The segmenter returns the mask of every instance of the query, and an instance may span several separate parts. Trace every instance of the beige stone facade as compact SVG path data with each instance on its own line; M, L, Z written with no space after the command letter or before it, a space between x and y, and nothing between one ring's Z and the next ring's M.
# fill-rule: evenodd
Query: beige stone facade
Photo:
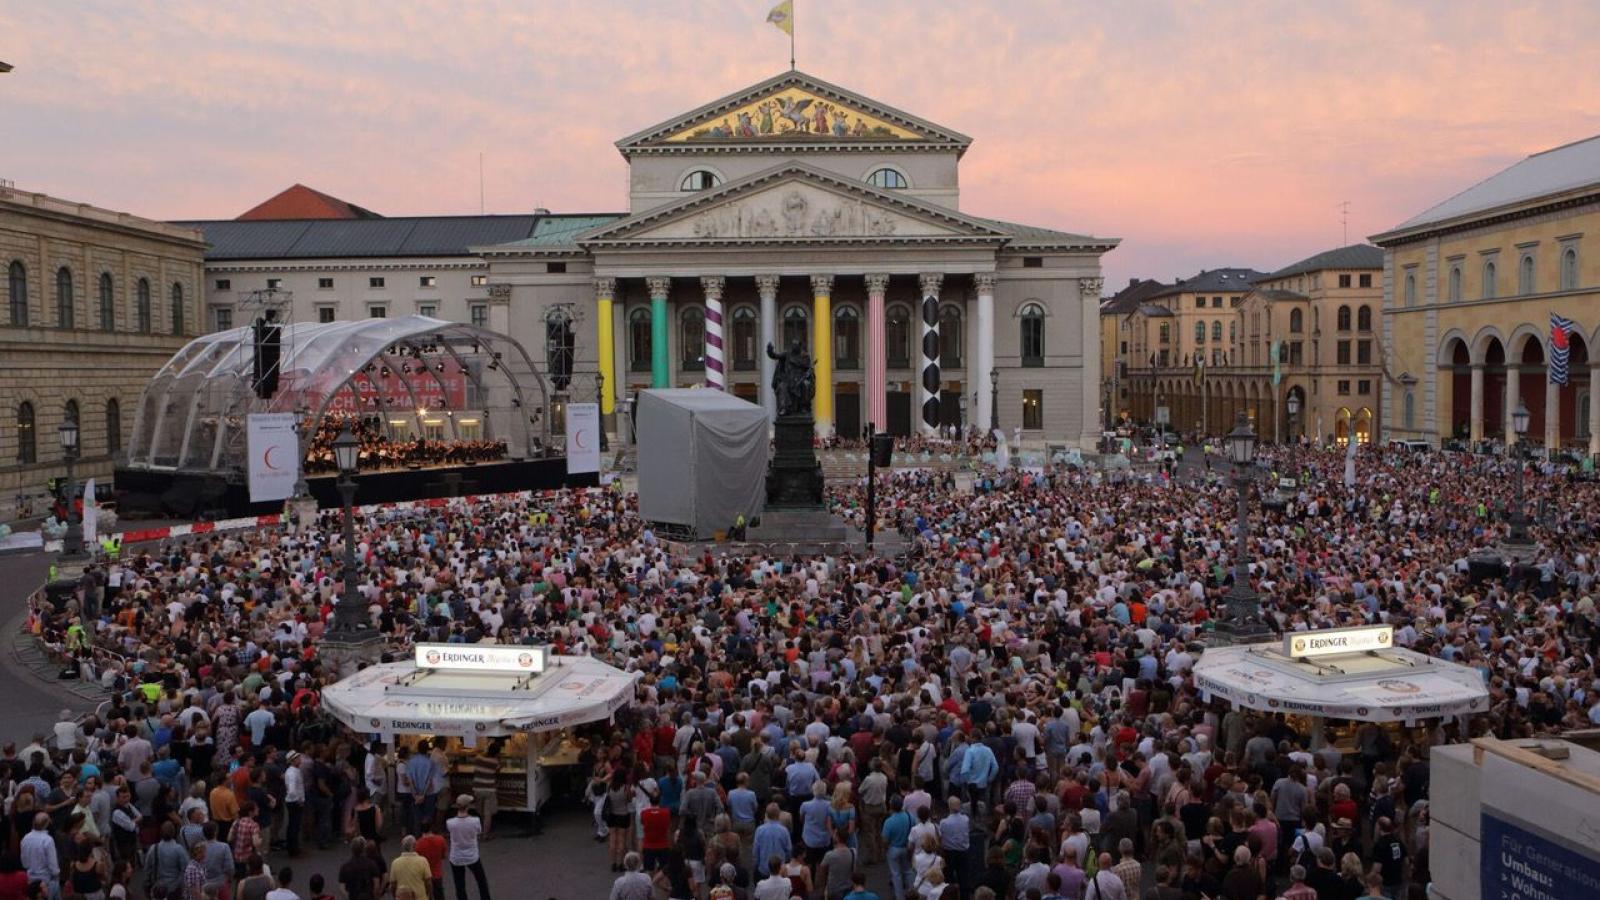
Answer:
M143 384L192 336L202 331L200 296L204 245L197 231L34 193L0 187L0 407L0 521L29 510L42 510L45 480L66 474L57 429L75 405L81 430L79 476L107 478L131 428Z

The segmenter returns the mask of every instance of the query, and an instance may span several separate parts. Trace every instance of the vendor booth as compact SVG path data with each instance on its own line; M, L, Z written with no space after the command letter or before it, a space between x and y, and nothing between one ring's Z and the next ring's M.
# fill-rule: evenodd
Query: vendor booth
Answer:
M1487 686L1478 670L1394 646L1392 625L1291 632L1280 641L1205 648L1193 671L1203 699L1221 698L1238 707L1305 720L1315 749L1330 744L1343 748L1353 741L1356 723L1375 722L1410 728L1422 720L1486 712L1489 700Z
M587 657L551 655L546 647L478 644L417 644L412 659L371 666L323 690L324 707L348 728L398 747L415 747L424 739L437 746L442 740L449 763L449 795L473 792L473 780L484 768L495 772L497 805L500 810L536 811L551 794L552 769L576 765L584 745L571 733L574 726L607 720L633 698L636 675Z

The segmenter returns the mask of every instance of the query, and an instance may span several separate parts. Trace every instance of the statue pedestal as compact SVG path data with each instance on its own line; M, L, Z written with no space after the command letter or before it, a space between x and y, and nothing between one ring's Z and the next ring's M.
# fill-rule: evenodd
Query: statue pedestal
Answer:
M766 482L767 492L767 508L772 509L822 509L823 483L822 470L812 445L814 425L813 418L809 413L777 417L775 424L775 451L770 463Z

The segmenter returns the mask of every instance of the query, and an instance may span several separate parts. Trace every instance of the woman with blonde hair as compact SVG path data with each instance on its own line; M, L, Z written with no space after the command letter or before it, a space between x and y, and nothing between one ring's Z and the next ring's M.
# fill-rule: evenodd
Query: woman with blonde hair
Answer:
M844 835L846 843L852 850L857 849L857 812L854 806L853 793L850 781L840 781L833 790L827 819L831 836Z

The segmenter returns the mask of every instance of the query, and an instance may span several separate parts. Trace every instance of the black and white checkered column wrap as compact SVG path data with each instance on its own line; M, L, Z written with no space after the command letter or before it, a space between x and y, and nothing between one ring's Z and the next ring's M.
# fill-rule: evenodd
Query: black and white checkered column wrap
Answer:
M939 292L943 275L934 273L920 275L922 299L921 313L923 326L922 335L922 351L923 363L921 375L922 399L922 418L925 430L931 432L938 428L940 421L939 408L941 380L939 360L940 343L939 336Z

